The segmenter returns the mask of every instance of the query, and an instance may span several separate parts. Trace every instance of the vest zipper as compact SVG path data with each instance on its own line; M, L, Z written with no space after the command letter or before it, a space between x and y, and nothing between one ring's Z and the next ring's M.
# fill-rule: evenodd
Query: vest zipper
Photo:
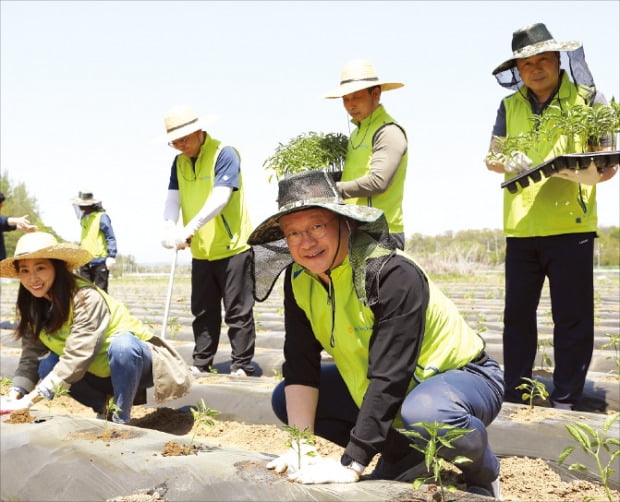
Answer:
M583 198L582 186L580 182L578 185L578 198L577 200L584 214L587 214L587 207L585 202Z
M233 236L232 231L231 233L230 227L224 215L222 213L221 218L226 231L229 238L230 239L232 240Z
M326 273L329 279L328 293L327 302L331 309L331 324L330 341L330 345L333 349L335 346L335 314L336 308L334 291L333 286L333 282L331 278L330 271L327 271Z

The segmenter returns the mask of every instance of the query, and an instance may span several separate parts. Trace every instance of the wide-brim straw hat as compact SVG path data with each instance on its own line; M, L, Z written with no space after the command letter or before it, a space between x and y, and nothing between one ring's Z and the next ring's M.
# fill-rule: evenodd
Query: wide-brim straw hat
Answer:
M0 277L13 278L17 278L18 276L15 266L16 262L26 259L36 259L38 258L63 260L66 264L68 270L74 270L87 263L94 257L86 250L77 245L68 243L59 243L53 235L45 232L33 232L24 234L17 242L14 256L0 261Z
M346 95L365 89L376 86L380 86L383 92L403 87L405 83L384 81L379 78L373 65L369 60L361 59L356 59L346 63L341 73L340 86L322 96L328 99L340 98Z
M542 23L531 24L517 30L513 33L512 44L513 53L511 57L502 63L493 70L493 75L511 68L516 65L516 60L531 57L546 52L572 51L577 49L582 46L582 42L574 41L558 42L552 36L546 26Z
M91 191L80 191L77 198L70 199L72 203L79 206L87 206L99 204L102 200L96 199Z
M248 244L253 245L259 245L277 241L283 239L284 235L280 227L279 220L284 215L312 208L323 208L363 223L374 222L384 213L379 209L371 207L345 203L331 174L321 170L310 170L291 175L279 181L278 190L278 211L258 225L248 238Z
M165 141L170 142L186 136L194 132L204 129L216 121L217 115L210 115L205 118L201 118L189 107L185 105L177 105L170 109L164 116L164 123L166 131L165 137Z

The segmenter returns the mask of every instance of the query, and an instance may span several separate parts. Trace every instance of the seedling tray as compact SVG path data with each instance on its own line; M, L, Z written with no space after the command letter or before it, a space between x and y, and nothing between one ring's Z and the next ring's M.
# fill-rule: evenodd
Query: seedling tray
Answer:
M587 169L593 161L598 171L605 168L619 163L620 155L620 151L603 151L601 152L595 152L568 154L562 155L546 161L530 169L523 172L501 184L501 188L507 188L510 193L516 193L520 187L525 189L531 183L539 182L543 177L547 178L555 174L559 176L573 181L580 182L578 172Z

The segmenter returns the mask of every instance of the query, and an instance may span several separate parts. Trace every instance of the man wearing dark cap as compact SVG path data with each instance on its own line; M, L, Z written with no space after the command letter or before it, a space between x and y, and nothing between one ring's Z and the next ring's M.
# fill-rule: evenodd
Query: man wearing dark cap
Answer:
M551 176L511 193L504 190L504 232L507 238L505 269L505 302L503 343L506 401L521 402L521 391L515 388L531 377L537 348L537 309L545 277L549 282L554 329L553 333L554 361L553 389L550 396L552 406L563 409L574 409L581 397L593 350L594 330L593 281L593 251L597 228L596 183L608 180L616 174L617 164L600 171L593 185L557 176ZM501 101L493 131L490 152L495 153L502 138L525 135L538 126L538 140L524 151L515 151L504 160L489 154L486 163L489 170L505 174L506 180L527 169L564 154L610 148L613 138L604 138L597 144L584 143L576 138L574 149L569 149L570 142L563 136L552 134L554 119L570 108L606 103L605 99L597 90L585 60L582 44L574 41L557 42L543 23L526 26L514 32L512 42L512 56L492 71L499 84L515 92ZM561 52L569 64L563 67Z

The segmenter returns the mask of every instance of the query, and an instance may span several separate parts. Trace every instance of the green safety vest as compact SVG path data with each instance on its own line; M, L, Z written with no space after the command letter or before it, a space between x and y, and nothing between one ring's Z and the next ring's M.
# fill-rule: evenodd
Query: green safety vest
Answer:
M80 245L92 254L93 258L108 257L107 243L104 235L100 228L100 220L105 211L94 211L83 216L80 221L82 229Z
M396 124L396 122L385 110L381 104L370 116L361 121L351 135L349 143L341 180L348 181L367 175L370 171L372 156L372 145L375 133L382 127L388 124ZM390 185L384 193L367 197L348 198L346 202L360 205L364 205L378 208L384 211L391 233L404 233L404 222L402 205L408 156L408 149L403 156Z
M237 190L232 191L229 201L218 215L203 225L192 238L191 246L192 256L197 259L217 260L233 256L248 249L247 240L252 229L248 212L245 203L241 172L238 179L239 186ZM185 226L200 210L213 189L215 181L215 164L218 156L223 146L220 141L214 139L207 134L194 167L191 159L182 153L176 157L176 165L183 222Z
M108 326L105 332L105 339L87 370L90 373L103 378L111 376L107 351L113 337L122 332L131 332L140 339L144 341L150 339L153 335L143 323L131 315L125 306L99 288L83 280L78 280L78 288L94 287L104 299L110 311L110 318ZM39 339L46 347L57 355L62 356L67 339L71 332L73 321L74 310L72 305L68 319L58 331L49 334L43 329L39 335ZM75 295L73 301L80 301Z
M305 313L312 327L314 335L327 353L331 355L355 403L360 407L369 385L368 368L369 345L374 326L374 313L358 297L353 286L352 269L348 257L341 265L331 271L333 303L329 301L328 292L319 278L294 262L291 277L292 288L297 304ZM477 357L484 349L484 341L465 321L453 303L428 278L430 295L426 316L426 324L416 368L409 386L408 392L419 382L427 379L438 373L462 367ZM332 328L332 304L338 306L334 321L334 347L330 343Z
M555 235L572 233L593 232L597 230L596 186L579 184L568 180L556 177L544 178L540 181L529 185L513 194L504 189L504 229L506 237L526 237ZM504 98L506 113L507 136L516 136L531 130L536 126L531 119L534 115L524 89ZM563 154L581 152L584 145L575 136L575 151L568 151L567 137L560 137L554 141L548 139L544 132L552 132L553 122L546 122L548 131L541 131L540 139L535 146L524 152L536 165ZM544 117L551 117L560 113L559 109L566 109L576 105L588 104L583 95L592 91L586 87L582 93L569 79L564 72L559 90L550 105L542 112ZM514 173L506 173L505 180L514 177Z

